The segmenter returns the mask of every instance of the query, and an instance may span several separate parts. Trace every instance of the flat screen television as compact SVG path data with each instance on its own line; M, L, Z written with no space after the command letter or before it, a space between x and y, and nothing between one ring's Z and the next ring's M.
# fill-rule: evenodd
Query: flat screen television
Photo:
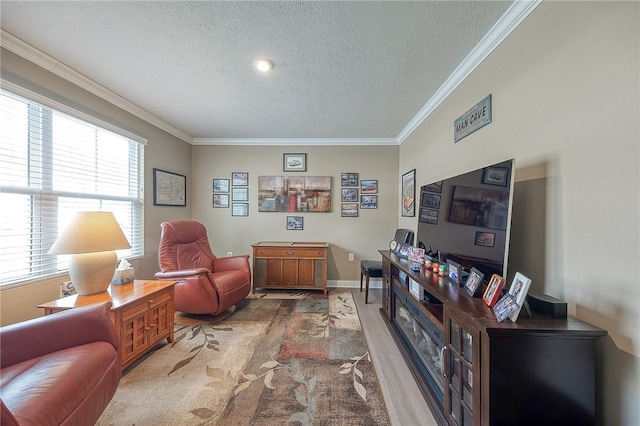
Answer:
M439 257L443 262L449 259L459 264L467 271L474 267L484 274L484 280L488 281L494 272L506 278L514 180L513 175L514 160L512 159L428 184L420 187L420 201L416 241L435 257Z

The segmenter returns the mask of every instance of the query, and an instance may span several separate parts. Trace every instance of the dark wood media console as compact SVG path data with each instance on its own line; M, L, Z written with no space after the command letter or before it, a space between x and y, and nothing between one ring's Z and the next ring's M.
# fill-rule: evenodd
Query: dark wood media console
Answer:
M596 347L597 339L606 335L606 331L574 318L558 319L543 316L534 312L531 318L523 311L515 324L508 319L501 323L497 322L492 310L479 298L471 298L463 288L421 267L420 271L412 271L410 262L386 250L381 252L383 265L383 296L381 313L440 425L590 425L596 423ZM414 292L409 292L411 282Z

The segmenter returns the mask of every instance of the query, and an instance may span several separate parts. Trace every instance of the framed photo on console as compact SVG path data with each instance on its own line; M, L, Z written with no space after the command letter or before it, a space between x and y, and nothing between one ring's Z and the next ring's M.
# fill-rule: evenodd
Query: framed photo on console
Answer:
M517 271L510 287L509 294L513 296L518 306L518 309L512 313L510 317L511 321L515 322L524 303L532 280Z
M498 322L501 322L505 319L509 317L515 312L519 310L518 305L515 299L512 294L505 294L496 304L493 308L494 313Z
M475 268L473 266L465 283L465 289L471 297L476 297L482 281L484 274Z
M501 276L497 274L493 274L490 280L482 299L487 306L492 307L494 306L500 297L503 288L505 283L505 279Z
M447 273L449 278L455 283L459 285L461 284L462 268L457 262L447 259Z

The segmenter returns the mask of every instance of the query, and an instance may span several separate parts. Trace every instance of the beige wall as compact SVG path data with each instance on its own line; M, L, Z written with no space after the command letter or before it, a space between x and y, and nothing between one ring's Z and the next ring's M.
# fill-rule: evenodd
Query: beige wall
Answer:
M516 187L509 272L519 271L532 277L534 289L566 300L572 315L607 330L609 334L599 345L601 365L599 383L603 392L600 396L605 424L640 425L638 405L640 375L639 206L639 115L639 4L635 2L544 2L509 36L400 147L400 170L417 169L417 183L421 185L509 158L516 158ZM459 142L453 143L453 121L488 94L493 94L493 123ZM401 218L400 225L415 228L416 220Z
M250 146L193 146L193 162L194 196L192 200L192 218L206 224L213 251L219 256L224 256L227 252L251 254L251 244L261 241L326 241L330 243L328 273L328 280L359 281L360 259L379 259L377 250L386 248L395 231L399 209L398 199L398 146L284 146L280 147ZM257 191L258 176L280 176L284 175L327 176L332 177L332 211L328 213L302 213L258 212ZM340 177L342 172L358 172L360 179L378 179L378 209L360 209L358 218L342 218L340 212ZM249 173L249 217L231 216L231 209L212 208L212 179L217 178L230 178L233 171ZM302 152L307 154L307 173L283 173L283 153ZM286 230L285 222L288 215L304 217L303 231ZM348 253L354 253L355 261L348 261Z

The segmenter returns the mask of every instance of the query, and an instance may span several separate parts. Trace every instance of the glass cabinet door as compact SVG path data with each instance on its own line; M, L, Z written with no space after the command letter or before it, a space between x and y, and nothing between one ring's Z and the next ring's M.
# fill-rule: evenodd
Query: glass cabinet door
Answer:
M455 426L461 426L480 425L481 420L479 394L480 396L480 335L477 329L466 324L450 312L445 309L445 335L447 352L445 410L446 417L449 424Z

